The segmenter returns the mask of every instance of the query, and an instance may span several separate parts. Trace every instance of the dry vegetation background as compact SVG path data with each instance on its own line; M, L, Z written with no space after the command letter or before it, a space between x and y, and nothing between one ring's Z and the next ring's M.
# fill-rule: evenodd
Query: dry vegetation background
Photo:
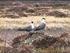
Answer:
M47 22L47 24L50 28L51 24L53 26L59 26L57 25L64 26L62 25L69 27L70 21L68 20L70 20L69 16L70 18L70 7L69 9L70 6L68 5L63 5L59 4L61 5L55 4L51 6L52 5L43 4L35 3L37 4L33 3L33 4L28 3L26 4L22 2L16 1L17 2L13 2L9 1L11 2L5 1L7 2L0 2L0 28L14 28L23 27L26 23L27 25L29 21L30 22L32 19L36 24L38 21L39 20L43 17L45 17Z
M17 1L16 2L12 1L8 1L4 2L0 1L0 36L1 38L0 43L1 41L0 45L1 46L0 48L0 52L3 53L65 53L63 52L67 53L70 53L70 4L50 4L44 3L46 4L38 3L28 3ZM17 31L14 29L23 28L29 24L31 22L29 21L34 21L35 26L36 25L38 24L40 19L44 17L46 18L46 20L47 24L46 22L47 27L45 28L47 28L45 32L43 33L45 34L37 33L32 34L32 37L31 36L29 40L29 38L27 40L28 35L31 35L31 34L26 33L28 32L21 31ZM28 42L26 43L24 42L30 40L29 41L33 40L33 42ZM53 37L51 36L48 35L53 35Z

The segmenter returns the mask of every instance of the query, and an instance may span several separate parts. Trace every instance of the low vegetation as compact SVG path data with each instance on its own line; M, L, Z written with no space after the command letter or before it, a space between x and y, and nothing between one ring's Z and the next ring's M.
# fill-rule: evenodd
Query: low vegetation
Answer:
M65 14L65 13L57 11L52 11L54 12L49 12L48 15L50 16L61 17L67 17L69 16Z
M12 42L10 42L10 44L7 43L7 42L1 39L0 41L0 53L70 53L70 30L69 29L70 29L70 18L69 17L70 17L70 8L69 5L64 5L64 6L60 4L60 5L57 4L57 5L56 4L51 5L51 4L49 5L49 4L40 4L40 3L36 3L36 4L34 3L34 4L26 3L26 4L22 2L20 2L18 1L18 2L16 1L16 2L12 2L10 1L10 3L9 2L6 2L2 4L2 3L0 4L0 37L2 38L1 36L5 36L10 34L11 38L13 37L13 40L11 40ZM23 32L24 34L20 34L21 32L20 32L16 30L16 32L14 32L15 33L17 32L17 37L13 37L13 32L10 31L10 30L14 30L20 28L26 27L26 25L28 25L31 21L34 21L35 26L39 23L39 20L44 17L46 18L46 22L47 22L46 25L47 25L47 28L45 32L33 32L33 33L28 33L26 32L26 35L25 32ZM18 35L18 32L19 32L20 35ZM7 30L7 31L3 31L3 30ZM9 33L9 31L12 33ZM8 32L7 34L6 32ZM16 36L15 34L14 35ZM64 6L66 6L64 7ZM4 34L2 35L2 34ZM60 5L61 5L61 6ZM58 7L57 6L58 6ZM51 35L50 35L51 34ZM9 37L8 38L9 38Z

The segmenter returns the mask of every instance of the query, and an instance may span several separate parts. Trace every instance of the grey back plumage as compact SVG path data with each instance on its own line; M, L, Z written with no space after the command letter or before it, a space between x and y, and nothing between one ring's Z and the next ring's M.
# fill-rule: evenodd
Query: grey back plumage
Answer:
M35 31L38 30L44 30L46 25L45 23L41 23L38 27L36 27Z
M31 26L29 26L23 29L25 31L32 31L33 30Z
M32 26L30 26L23 28L19 28L18 31L29 31L27 32L34 30L30 27Z

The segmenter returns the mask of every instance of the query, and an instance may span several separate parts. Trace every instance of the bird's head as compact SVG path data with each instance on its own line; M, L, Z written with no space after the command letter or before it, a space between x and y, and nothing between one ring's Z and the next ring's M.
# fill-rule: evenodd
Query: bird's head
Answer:
M42 18L41 22L43 23L47 23L46 22L45 18Z
M31 23L34 23L32 20Z
M44 20L45 20L45 18L41 18Z
M33 20L32 22L31 20L31 25L32 29L35 27L34 24Z

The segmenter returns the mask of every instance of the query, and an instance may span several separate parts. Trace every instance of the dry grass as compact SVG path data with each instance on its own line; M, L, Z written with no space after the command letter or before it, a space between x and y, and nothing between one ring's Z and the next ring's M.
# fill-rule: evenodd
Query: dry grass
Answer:
M35 25L36 23L36 26L39 21L39 19L40 21L42 17L45 17L46 18L47 26L50 27L55 27L53 26L58 27L58 26L61 27L65 26L70 27L70 18L69 17L65 18L56 18L52 16L31 16L29 17L23 17L15 19L9 18L0 18L0 28L2 29L6 28L5 29L9 28L13 29L14 28L23 27L28 24L29 24L30 21L34 21Z
M63 48L39 48L41 49L36 49L36 53L64 53L65 52Z
M29 22L33 20L35 24L36 26L38 22L39 24L39 19L40 21L42 17L45 17L46 18L47 26L50 27L64 27L65 26L70 27L70 18L69 17L63 18L56 18L52 16L32 16L28 17L24 17L12 19L13 18L0 18L0 29L4 29L11 28L11 29L16 28L28 26L26 25L30 23ZM59 49L61 48L47 48L43 49L39 48L41 49L36 49L36 53L63 53L64 52L63 48ZM1 44L0 45L1 46L5 46L5 43ZM9 45L6 44L8 48Z

